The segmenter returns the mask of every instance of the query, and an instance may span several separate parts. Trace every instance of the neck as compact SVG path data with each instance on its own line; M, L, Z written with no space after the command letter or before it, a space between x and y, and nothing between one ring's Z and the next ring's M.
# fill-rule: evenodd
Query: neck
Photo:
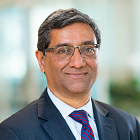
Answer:
M86 105L89 100L89 98L85 99L84 100L82 99L77 99L65 100L61 100L72 107L76 109L81 107L85 105L85 103Z
M60 92L56 92L49 87L49 88L52 93L53 94L62 101L72 107L76 109L81 107L85 105L86 103L87 105L87 101L88 102L90 97L90 93L91 91L84 93L74 93L68 94L61 92L61 94L58 93Z

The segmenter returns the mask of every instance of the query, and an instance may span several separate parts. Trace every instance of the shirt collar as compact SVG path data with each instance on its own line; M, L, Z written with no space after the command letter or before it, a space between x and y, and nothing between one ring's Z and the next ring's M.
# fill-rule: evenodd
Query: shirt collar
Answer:
M85 110L88 114L90 117L94 118L92 105L91 98L89 99L88 103L81 107L77 109L74 108L65 103L58 98L51 92L49 88L47 88L48 94L50 98L56 107L60 112L64 119L66 119L66 117L69 117L67 116L75 110Z

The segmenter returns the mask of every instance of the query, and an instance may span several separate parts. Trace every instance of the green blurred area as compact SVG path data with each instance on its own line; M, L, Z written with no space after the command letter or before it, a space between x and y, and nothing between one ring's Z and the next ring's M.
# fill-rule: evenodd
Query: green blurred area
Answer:
M110 93L111 103L112 105L125 111L136 116L140 116L140 80L138 79L130 79L125 82L113 82L110 86Z

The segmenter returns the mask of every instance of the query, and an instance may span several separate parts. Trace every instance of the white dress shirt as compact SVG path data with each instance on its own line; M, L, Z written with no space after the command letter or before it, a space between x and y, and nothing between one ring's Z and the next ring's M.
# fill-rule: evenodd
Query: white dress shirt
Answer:
M94 117L93 112L92 104L91 99L91 97L87 104L83 106L80 108L76 109L70 106L62 101L53 94L52 93L49 88L47 88L48 94L50 98L54 104L60 112L63 117L71 130L76 139L77 140L81 140L81 132L82 124L72 119L69 115L70 114L74 111L77 110L85 110L88 114L89 123L92 129L94 134L95 140L99 140L98 133Z

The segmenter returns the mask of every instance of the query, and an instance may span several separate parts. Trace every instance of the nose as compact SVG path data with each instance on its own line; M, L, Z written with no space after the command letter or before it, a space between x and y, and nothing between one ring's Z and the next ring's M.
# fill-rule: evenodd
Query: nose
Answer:
M79 51L79 48L75 48L74 54L72 56L70 60L69 66L72 67L78 68L77 69L82 67L86 65L86 63Z

